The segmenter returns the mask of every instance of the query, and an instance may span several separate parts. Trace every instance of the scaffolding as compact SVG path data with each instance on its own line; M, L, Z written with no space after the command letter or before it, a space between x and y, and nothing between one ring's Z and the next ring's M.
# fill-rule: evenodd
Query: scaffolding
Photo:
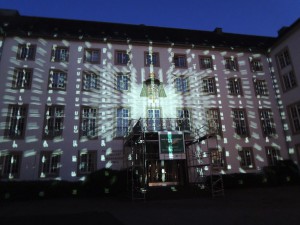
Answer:
M222 176L221 171L224 165L224 150L219 147L218 140L218 128L204 125L195 131L196 135L193 140L186 140L186 144L187 164L190 184L192 184L202 189L208 190L211 193L212 197L224 196L224 188Z
M218 144L217 132L209 126L203 126L199 129L194 129L189 122L181 119L160 119L156 121L142 118L135 121L131 121L131 125L128 134L125 138L124 144L125 158L125 164L127 168L127 190L132 200L145 200L147 191L149 187L150 171L147 171L147 162L154 159L159 159L159 152L151 151L151 149L146 149L148 145L156 142L158 146L158 132L161 131L176 132L181 131L184 135L185 152L186 164L186 168L188 172L187 179L188 183L193 184L202 189L206 189L211 191L213 197L224 195L223 182L220 170L222 162L222 157L218 158L222 152ZM202 145L205 141L205 146Z

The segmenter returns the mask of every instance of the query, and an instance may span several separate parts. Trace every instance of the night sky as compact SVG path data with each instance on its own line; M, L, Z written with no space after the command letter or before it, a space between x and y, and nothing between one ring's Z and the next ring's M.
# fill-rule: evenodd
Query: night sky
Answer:
M218 27L222 27L224 32L268 36L277 36L277 32L281 27L290 25L300 17L300 0L186 0L182 1L178 0L153 0L149 1L145 0L82 0L0 0L0 8L5 9L13 9L18 10L21 15L56 18L74 19L83 20L132 24L142 24L152 26L179 28L211 31Z

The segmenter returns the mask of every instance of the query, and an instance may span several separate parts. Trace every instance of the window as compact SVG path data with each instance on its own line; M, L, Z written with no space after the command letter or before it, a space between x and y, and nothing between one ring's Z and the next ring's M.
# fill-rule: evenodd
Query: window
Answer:
M64 128L63 125L65 114L64 110L64 106L55 105L53 106L46 106L45 118L44 135L45 138L53 138L59 136L61 136Z
M291 126L292 124L292 129L293 133L300 133L300 102L297 103L292 105L291 105L287 107L289 115Z
M284 50L277 55L277 59L281 69L282 69L291 64L291 62L288 50L286 49Z
M216 89L215 78L211 78L207 77L209 78L203 78L202 81L202 90L204 93L211 94L216 94Z
M6 132L6 136L10 138L23 138L25 133L26 127L26 121L28 108L27 105L9 105L8 112L8 119L7 117L8 124Z
M251 71L254 72L258 72L263 71L263 66L260 59L253 59L250 61Z
M215 169L219 169L224 168L226 167L225 158L224 150L219 150L215 148L211 149L209 149L211 156L211 163L213 168Z
M280 153L279 149L275 149L274 147L267 147L265 148L266 150L266 154L268 162L268 165L271 166L275 166L280 159L281 161Z
M85 49L84 54L84 62L93 63L100 63L100 50L98 49Z
M206 114L207 124L209 128L212 132L217 132L218 135L222 135L221 121L220 116L220 112L218 108L211 108L206 110Z
M240 160L240 166L244 169L254 169L255 165L254 164L253 152L251 147L246 147L244 148L243 148L238 151Z
M88 91L90 91L99 89L99 76L93 72L84 72L83 75L83 90Z
M273 115L271 110L269 109L260 109L259 111L261 124L262 130L264 136L269 136L267 137L274 136L276 134L275 125L273 119Z
M68 62L69 54L69 49L66 47L54 46L52 50L52 54L51 59L52 62Z
M4 152L0 152L0 177L3 178L13 179L14 178L18 178L20 173L21 157L23 155L19 152L6 152L2 151Z
M178 129L181 130L190 130L191 127L190 126L191 122L190 124L190 113L188 109L177 109L177 121Z
M92 172L96 170L97 168L97 151L81 151L79 152L78 163L78 174L81 175L87 174Z
M152 65L156 67L159 67L159 53L155 52L153 53L145 52L145 66L149 66Z
M208 56L201 56L199 57L200 61L200 69L213 69L212 57Z
M241 136L248 136L248 126L246 118L246 111L243 109L233 109L233 118L236 135L237 134Z
M225 69L227 69L233 71L237 71L238 69L237 59L234 57L226 57L225 59L224 57L225 63Z
M130 60L129 61L129 56L126 51L116 51L115 56L116 64L122 65L126 65L128 64Z
M61 152L47 151L43 151L41 152L40 163L40 170L39 174L40 178L57 177L59 176L59 173L61 165L60 163L61 157Z
M292 88L297 86L296 81L295 75L294 75L293 71L291 71L287 73L282 75L283 85L283 89L284 91L288 91L289 89L293 89Z
M174 61L175 67L182 68L186 68L187 66L187 62L186 55L174 55Z
M117 74L117 90L122 91L128 91L129 89L129 80L128 75L122 74Z
M119 137L127 135L129 123L129 109L124 108L120 108L118 109L117 110L117 132L116 136Z
M179 77L175 79L176 91L179 92L186 93L184 92L189 92L189 86L188 77Z
M254 86L255 90L256 96L268 96L268 93L266 81L261 79L253 79Z
M16 69L14 75L12 86L13 88L18 89L30 89L31 85L32 75L32 69L24 69L19 68L21 69Z
M229 91L230 95L243 95L241 82L240 78L230 78L228 79L229 87Z
M36 45L27 44L23 44L18 46L17 59L24 60L33 60L35 59Z
M98 134L97 129L97 108L87 107L82 107L81 112L81 137L86 137L90 139L92 139L96 138Z
M49 79L49 89L58 90L66 90L67 74L66 72L56 70L54 71L51 70L50 72Z

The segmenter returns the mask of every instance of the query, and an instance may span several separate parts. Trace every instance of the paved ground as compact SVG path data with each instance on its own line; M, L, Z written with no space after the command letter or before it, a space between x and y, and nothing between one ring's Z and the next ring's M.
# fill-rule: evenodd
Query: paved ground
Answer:
M204 224L233 225L237 224L248 225L264 225L268 224L277 225L300 225L300 186L289 186L289 187L238 189L225 190L225 197L217 198L213 198L206 196L191 198L163 199L154 199L146 201L134 202L117 199L100 198L96 199L88 198L50 199L27 201L6 201L0 202L0 225L7 225L26 224L35 225L58 225L62 224L83 225L122 225L133 225L137 224L141 225L170 225L193 224Z

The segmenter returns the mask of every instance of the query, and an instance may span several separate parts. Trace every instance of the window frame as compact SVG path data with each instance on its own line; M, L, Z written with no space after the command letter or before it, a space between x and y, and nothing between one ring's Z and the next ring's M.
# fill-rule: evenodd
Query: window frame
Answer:
M79 150L78 152L77 169L77 175L80 176L89 174L97 170L97 150L86 150L88 151ZM85 163L88 164L83 167L88 167L82 171L81 168L81 163ZM87 155L86 161L83 162L82 155ZM91 164L93 165L90 165Z
M160 67L160 61L159 52L152 52L150 55L150 52L146 52L148 51L144 52L144 66L146 67L150 67L150 65L153 65L153 67ZM152 55L152 59L153 59L153 56L157 57L156 58L156 60L152 60L152 62L154 61L157 62L152 64L147 62L150 60L148 60L148 56L149 56Z
M268 162L268 166L276 166L279 160L280 162L281 158L280 150L274 147L270 146L265 146L266 157ZM272 152L269 152L270 151Z
M129 130L129 126L130 114L131 113L129 108L125 107L121 107L116 109L116 125L117 123L116 130L116 137L122 137L126 136ZM123 114L126 109L127 113L127 116ZM120 109L122 111L121 114L121 116L118 115L120 115L119 113ZM121 126L119 126L119 121L121 121ZM121 131L119 129L120 127ZM127 122L127 126L126 124Z
M26 131L27 126L28 108L29 110L28 104L19 105L17 104L9 104L8 107L6 122L5 137L11 139L24 139ZM22 128L19 135L11 135L11 130L15 130L16 132L16 129L14 129L10 126L14 126L11 124L14 123L16 126L20 126L20 122ZM23 110L23 116L21 116L23 121L19 122L20 121L17 117L19 116L17 115L13 115L11 114L15 114L13 108L17 108L17 110ZM16 120L18 121L14 122L12 121Z
M291 70L283 74L281 74L282 87L284 92L286 92L295 88L298 86L297 83L297 79L295 75L293 70Z
M257 96L269 96L269 94L267 86L267 81L265 79L261 79L253 78L253 83L256 97Z
M96 64L100 64L101 60L101 49L93 48L85 48L84 51L84 63ZM98 58L97 60L93 60L93 52L98 52ZM91 54L90 59L87 57L87 53L90 53Z
M19 44L18 47L17 54L16 58L19 60L30 61L34 61L35 59L36 54L36 50L37 46L35 44L31 44L30 43L26 44ZM26 52L25 56L23 58L22 54L23 56L23 49L24 47L30 49L32 49L32 56L29 57L29 53L31 52ZM29 49L28 51L30 51Z
M253 73L259 72L263 72L263 64L261 58L254 58L250 59L250 68Z
M288 66L293 64L292 63L289 51L287 47L286 47L276 54L276 61L278 66L280 70L282 70Z
M243 169L251 170L252 169L256 169L255 166L255 160L253 152L253 148L251 147L243 147L240 149L238 149L239 160L240 162L240 167ZM247 152L251 154L250 155L247 159ZM250 165L248 161L250 159Z
M19 178L20 176L22 160L22 152L18 151L10 151L2 153L0 150L0 177L6 179L10 179ZM14 169L14 165L15 161L13 163L11 158L12 157L16 157L17 165ZM10 158L7 159L6 157L10 157ZM8 163L8 167L7 165ZM9 173L8 171L9 169Z
M176 93L183 93L181 94L189 93L190 91L190 84L189 77L181 76L177 76L179 77L176 77L174 81L175 81L175 85ZM180 82L177 81L179 80Z
M212 56L202 55L199 56L199 61L200 69L205 70L209 69L213 70L213 60ZM207 63L210 65L208 67L206 62L205 64L205 60L209 60L211 62Z
M96 91L100 90L100 75L98 73L91 71L83 71L82 76L82 91L87 91L89 92ZM94 77L95 83L95 87L91 87L87 88L86 87L87 80L86 82L87 76L94 76L95 78ZM88 85L91 86L93 85Z
M69 56L70 52L69 47L63 46L56 46L56 45L52 47L51 56L51 62L68 62L69 60ZM62 55L61 51L64 50L66 51L65 56L66 57L62 57ZM62 59L63 58L65 59Z
M173 59L173 61L175 68L187 68L188 64L187 66L187 58L186 54L174 54Z
M123 66L127 65L131 62L130 59L129 55L126 50L115 50L115 65L123 65ZM123 60L119 61L120 57L119 58L118 54L122 54L122 59ZM124 58L125 54L126 56L124 60Z
M62 137L64 128L65 109L65 106L63 105L46 105L45 108L43 132L43 139L48 139L50 140L58 137ZM49 134L46 133L46 127L49 126L49 121L50 119L53 120L53 129L51 133ZM59 119L62 120L58 123L60 123L60 127L59 131L56 132L56 128L55 130L57 119L59 122ZM61 109L62 111L62 115L57 115L56 112L57 109ZM56 110L54 111L52 117L51 115L47 115L47 112L49 112L49 110ZM47 117L51 117L51 118L47 118Z
M241 137L245 138L250 136L248 120L247 119L247 114L246 109L240 108L232 108L233 122L234 124L235 134L240 136ZM238 114L238 118L235 117L235 112L239 113ZM243 115L243 119L240 117L241 113L240 115L241 111ZM243 121L244 121L244 124L240 123ZM238 124L239 126L236 125Z
M260 108L259 110L258 108L259 118L260 118L261 130L264 137L273 137L276 135L275 122L274 124L273 114L272 110L268 108ZM268 118L264 117L267 115Z
M39 176L39 178L45 179L46 178L52 178L59 177L61 165L61 157L62 153L61 152L51 151L46 151L42 150L40 154ZM47 161L49 161L49 165L47 162ZM43 165L47 164L46 165L46 166ZM44 159L42 158L45 157Z
M202 92L208 95L215 95L217 94L216 85L216 81L215 77L206 77L201 79L202 83ZM211 80L211 84L209 83ZM211 90L212 88L212 92Z
M239 71L239 67L237 57L233 57L233 56L231 57L224 57L224 66L226 70L231 71Z
M80 138L86 138L90 140L94 140L98 139L99 134L98 131L98 123L99 117L98 119L99 110L97 107L87 106L81 106L80 111ZM88 116L84 116L84 110L88 110L89 112L87 113L92 113L96 115L90 117L88 114ZM90 133L91 131L96 134L94 135L89 135L89 131ZM85 120L87 120L88 122L87 127L85 124L84 126ZM92 124L92 128L90 131L89 127L91 123ZM89 129L86 131L82 129L87 128ZM90 112L91 110L95 110L95 112ZM91 120L93 121L90 122L90 119Z
M48 90L66 91L67 85L67 80L68 76L67 71L57 70L50 70L49 73L48 86ZM61 87L53 87L54 81L53 83L54 79L53 78L55 73L61 74L60 75L59 77L58 75L57 82L57 86L61 85L60 84L60 79L62 74L64 75L64 79L63 86Z
M232 77L227 79L228 83L228 87L229 95L236 96L243 96L243 89L242 85L241 78L236 77Z
M121 73L117 73L116 76L116 90L122 92L126 92L130 91L130 77L129 79L130 74ZM126 88L124 88L124 87L125 84L125 87L128 87ZM125 82L124 80L125 78Z
M209 148L210 156L210 161L213 169L216 170L226 169L227 167L225 151L224 147L223 149L222 147L221 151L217 148ZM218 163L214 163L215 159L217 162ZM218 154L215 154L216 153Z
M31 89L32 78L33 74L33 69L31 68L15 68L13 78L12 85L12 89L23 89L27 90ZM18 76L22 73L21 78ZM29 75L26 77L27 73ZM20 78L21 79L21 83L20 80ZM26 85L23 84L26 83Z
M297 102L292 104L291 104L286 107L288 114L290 124L292 128L292 133L293 135L300 134L300 101ZM290 111L294 108L294 112ZM296 122L296 126L295 124Z
M221 137L223 136L222 125L220 114L220 109L218 108L208 108L205 110L205 114L207 122L208 127L214 127L214 124L217 124L217 134L221 136ZM210 116L213 121L214 122L210 122Z
M190 131L191 129L191 109L187 108L176 108L176 113L177 125L177 129L181 131Z

